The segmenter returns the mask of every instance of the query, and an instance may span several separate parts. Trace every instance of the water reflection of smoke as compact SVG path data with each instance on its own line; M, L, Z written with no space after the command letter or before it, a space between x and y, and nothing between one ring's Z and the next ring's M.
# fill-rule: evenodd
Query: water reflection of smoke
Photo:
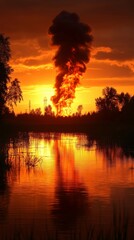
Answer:
M57 180L57 182L55 192L55 197L56 201L53 203L52 208L52 214L56 228L57 230L62 231L66 231L75 229L79 225L81 225L83 221L86 221L87 217L88 215L89 217L89 203L88 194L86 188L83 183L79 181L79 177L75 165L74 153L70 151L70 149L65 148L64 143L60 144L59 144L57 140L54 147L55 151L55 157L56 155L55 161ZM64 156L63 154L64 151Z

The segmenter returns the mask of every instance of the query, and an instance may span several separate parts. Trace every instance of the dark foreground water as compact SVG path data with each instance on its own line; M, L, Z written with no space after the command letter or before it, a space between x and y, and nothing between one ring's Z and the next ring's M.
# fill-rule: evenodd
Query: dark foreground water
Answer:
M129 240L134 238L134 148L128 146L122 147L114 145L101 144L90 140L90 138L83 134L31 133L21 133L16 136L11 137L1 137L0 144L0 239L46 239L50 240L54 239L58 239L62 240L67 239L125 239L126 232Z

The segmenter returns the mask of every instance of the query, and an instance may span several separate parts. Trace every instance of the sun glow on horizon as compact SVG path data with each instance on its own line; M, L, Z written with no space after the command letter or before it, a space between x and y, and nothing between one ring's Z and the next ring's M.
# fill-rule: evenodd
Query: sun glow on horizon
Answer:
M32 109L41 108L42 114L44 114L44 107L50 104L55 112L56 112L55 108L52 103L51 98L54 94L54 89L53 85L47 85L43 84L45 85L36 85L22 86L23 97L23 101L20 102L22 103L18 103L16 107L14 109L16 114L21 113L25 113L25 112L29 113L29 106L32 111ZM88 87L86 86L82 86L82 85L76 88L75 97L73 100L72 106L71 107L70 114L76 113L78 105L82 105L83 107L82 115L83 114L97 110L96 109L95 102L95 99L102 96L102 89L106 87L107 86L112 86L116 89L118 93L124 92L124 93L128 92L131 95L133 95L133 88L130 84L130 86L122 85L115 86L114 84L108 84L106 85L103 81L103 85L99 86L92 86ZM30 102L30 107L29 105Z
M15 107L15 111L16 113L25 112L29 113L30 110L38 108L41 108L43 114L44 112L44 107L45 107L50 104L51 104L51 99L50 101L52 94L53 96L54 91L53 86L49 85L31 85L27 86L23 86L22 88L23 96L23 101L20 103Z

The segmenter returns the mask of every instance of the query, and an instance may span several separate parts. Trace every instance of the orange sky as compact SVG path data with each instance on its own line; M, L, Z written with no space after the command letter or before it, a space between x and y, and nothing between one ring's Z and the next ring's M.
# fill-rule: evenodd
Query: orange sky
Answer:
M128 91L130 94L134 94L134 50L133 45L134 41L133 26L134 28L133 9L133 0L125 1L127 0L118 1L112 0L108 1L104 0L97 1L93 0L73 0L73 4L71 0L57 0L56 3L52 0L47 1L39 0L5 0L0 0L0 32L10 37L12 55L11 64L14 70L12 77L16 77L20 80L24 101L19 104L15 110L17 112L24 112L29 110L29 101L31 101L31 108L44 107L44 97L47 97L47 103L51 103L49 98L53 95L54 91L53 87L55 82L56 71L52 59L56 49L53 48L50 43L50 36L48 36L48 28L51 26L53 18L63 10L77 13L82 21L90 25L94 39L92 49L90 62L87 64L87 68L80 85L76 90L76 97L72 106L72 111L76 111L78 105L82 104L84 108L83 112L91 111L95 109L95 98L101 95L102 89L107 86L114 86L119 92L124 91L124 92Z

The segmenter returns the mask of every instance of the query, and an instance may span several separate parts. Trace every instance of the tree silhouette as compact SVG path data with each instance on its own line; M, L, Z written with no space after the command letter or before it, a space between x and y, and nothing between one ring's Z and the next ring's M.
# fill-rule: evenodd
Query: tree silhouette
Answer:
M102 90L103 97L100 97L96 99L95 98L97 110L100 111L118 111L119 109L119 102L118 95L116 89L115 89L111 87L107 87Z
M19 103L22 99L22 92L20 87L19 82L17 79L13 80L11 80L11 74L13 71L13 70L9 64L9 61L11 57L11 53L10 46L9 38L4 36L3 34L0 34L0 116L10 111L9 109L11 109L13 112L13 105L16 105L19 100Z
M118 94L119 104L120 110L122 111L128 107L131 97L127 92L126 95L123 91L121 94Z
M54 111L53 113L52 107L53 106L49 105L45 107L44 111L44 115L47 116L54 116Z
M22 92L20 87L19 80L15 78L11 83L11 84L8 89L7 98L7 105L11 107L12 111L13 109L13 104L15 105L22 100Z
M127 101L125 97L126 102L125 103L122 107L122 112L127 118L128 119L132 120L133 122L134 118L134 96L130 96L129 99L127 97Z
M32 109L30 112L30 114L38 116L41 116L42 114L41 108L35 108L37 109Z
M77 110L76 116L77 114L77 116L81 116L82 114L83 106L82 105L78 105Z

